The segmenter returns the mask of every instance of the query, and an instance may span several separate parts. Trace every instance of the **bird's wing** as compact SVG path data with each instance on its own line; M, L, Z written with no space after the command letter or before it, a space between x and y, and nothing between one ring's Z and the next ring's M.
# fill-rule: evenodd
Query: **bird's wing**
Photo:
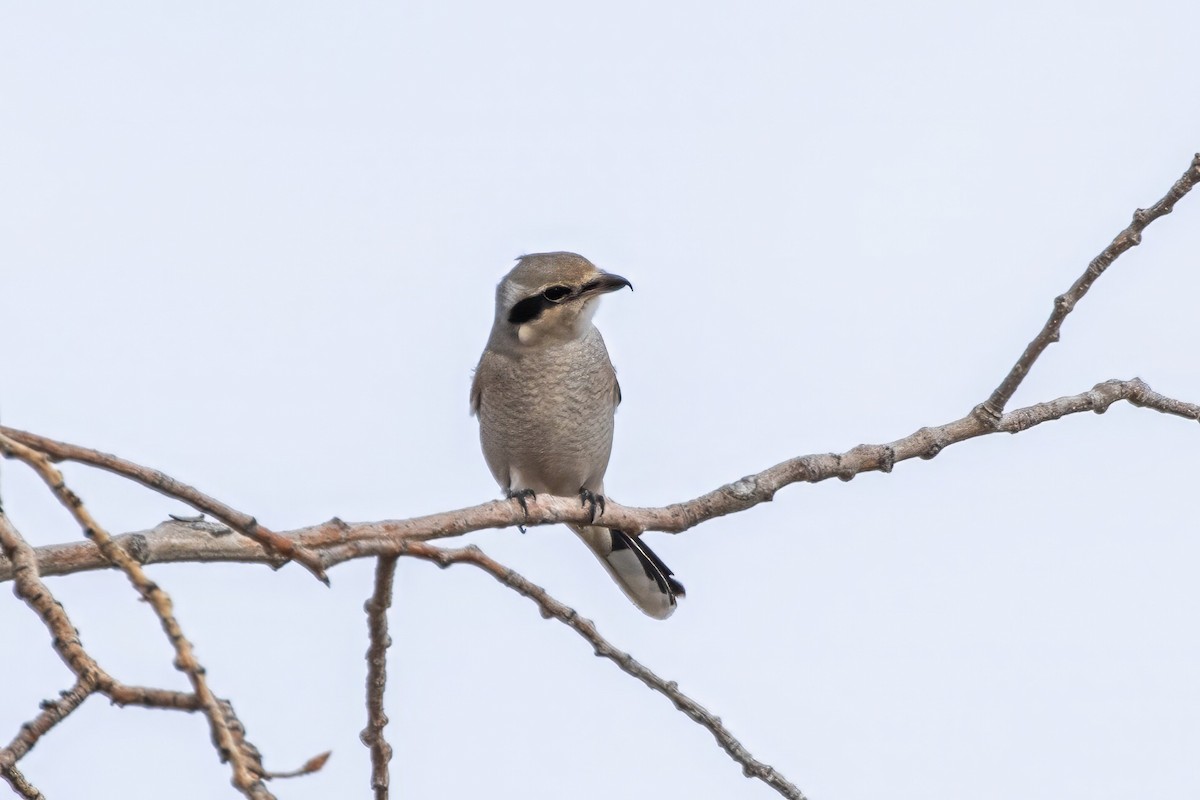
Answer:
M481 404L483 387L488 381L489 375L494 368L489 352L485 351L474 372L470 393L470 413L474 416L478 416Z

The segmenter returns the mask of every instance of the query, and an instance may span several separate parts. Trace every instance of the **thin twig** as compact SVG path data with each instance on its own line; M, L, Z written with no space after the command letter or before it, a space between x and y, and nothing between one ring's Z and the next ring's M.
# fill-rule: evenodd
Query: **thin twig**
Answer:
M1011 411L994 427L973 415L941 425L922 428L903 438L887 444L861 445L839 454L812 454L794 458L685 502L654 508L625 507L609 499L600 520L621 530L679 533L715 517L735 513L771 500L781 488L800 482L816 483L833 478L847 480L868 471L890 472L896 463L916 458L930 459L949 446L980 436L1017 432L1073 414L1089 411L1101 413L1120 400L1193 421L1200 420L1200 406L1156 393L1137 378L1102 382L1088 391ZM316 552L327 569L350 559L402 554L407 542L433 540L483 529L563 522L589 522L589 513L576 498L557 498L541 495L528 504L528 521L515 501L495 501L460 510L404 520L352 523L336 520L282 533ZM142 563L211 562L260 563L275 567L278 558L250 540L234 535L218 535L211 524L170 521L150 530L124 534L116 539L122 549ZM43 575L63 575L108 568L109 563L91 541L38 547L38 563ZM13 566L0 558L0 582L12 579Z
M0 771L7 771L29 752L45 734L79 706L96 689L102 678L109 678L83 647L77 631L61 606L38 576L35 552L0 510L0 549L14 566L15 594L37 614L50 633L53 648L76 677L76 683L71 689L63 692L59 700L44 702L42 712L24 725L10 743L0 751Z
M1196 153L1188 168L1163 197L1148 209L1136 209L1130 224L1118 234L1106 248L1090 262L1084 272L1065 293L1055 298L1052 313L1043 327L1026 348L1005 378L985 402L976 407L975 413L994 424L998 422L1008 403L1038 358L1049 345L1059 340L1062 323L1104 271L1124 252L1141 243L1142 232L1154 220L1171 212L1178 201L1187 194L1200 179L1200 153Z
M35 549L29 545L4 514L0 511L0 549L11 564L11 576L15 583L15 594L27 604L38 616L51 634L53 647L62 660L77 677L100 672L98 665L83 647L77 631L64 611L39 576L39 566Z
M42 711L32 720L22 725L16 736L0 753L0 771L12 767L32 749L37 742L55 726L69 715L97 690L94 673L85 678L78 678L71 688L60 693L59 699L43 701L41 705Z
M100 692L118 706L137 705L146 707L194 711L200 707L195 695L168 690L124 685L111 677L85 650L74 627L65 611L38 576L36 552L12 525L0 510L0 548L13 566L14 591L39 617L50 633L52 646L63 661L76 676L76 683L71 689L61 693L59 700L43 702L41 714L23 725L16 737L0 753L0 770L14 765L54 726L77 708L91 693Z
M113 704L120 707L133 706L155 709L195 712L203 710L199 699L195 694L165 689L126 685L116 681L103 673L100 679L99 691L111 700Z
M125 477L160 493L178 500L212 516L238 532L260 543L268 550L301 564L328 586L329 581L318 558L293 540L280 535L260 524L254 517L237 510L162 472L101 451L69 444L0 425L0 434L43 453L55 462L67 460L86 464Z
M3 769L0 769L0 777L3 777L11 786L16 794L25 800L46 800L45 796L34 786L30 783L20 771L14 766Z
M433 562L443 567L459 563L469 564L485 571L501 583L536 603L544 617L556 619L572 629L592 645L597 656L609 659L622 670L668 698L683 713L709 731L722 749L741 765L745 776L761 780L783 796L795 800L805 800L799 789L772 767L757 760L724 726L720 719L681 691L675 682L663 679L625 652L615 647L602 636L591 621L579 616L577 612L549 595L545 590L504 565L490 558L474 545L456 549L442 548L420 542L409 542L405 554Z
M78 496L67 487L61 474L42 453L0 434L0 453L23 461L37 473L110 562L122 570L143 599L148 602L160 620L161 625L176 652L175 667L186 674L210 724L210 730L221 760L230 762L233 773L232 783L249 798L271 798L261 780L261 769L257 770L244 745L240 747L231 730L228 717L220 702L210 690L205 673L174 615L170 597L154 582L149 579L136 561L114 543L109 535L91 515Z
M332 751L326 751L311 758L300 767L296 769L287 771L274 771L265 773L264 778L268 780L300 777L314 773L322 769L332 755Z
M368 723L359 736L362 743L370 749L372 772L371 784L376 800L388 800L390 779L388 765L392 755L392 749L382 732L388 722L383 703L387 679L387 650L392 643L388 630L387 612L392 602L393 581L396 567L396 558L385 556L377 560L373 596L363 605L368 617L369 645L367 653L367 674L366 683Z

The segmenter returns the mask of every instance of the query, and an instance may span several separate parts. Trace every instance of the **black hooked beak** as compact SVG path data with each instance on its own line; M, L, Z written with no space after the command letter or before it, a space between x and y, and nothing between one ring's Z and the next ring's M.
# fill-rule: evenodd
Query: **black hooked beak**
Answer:
M580 296L586 296L594 294L601 294L616 291L626 287L633 289L632 284L625 278L616 274L603 273L597 278L584 284L580 291Z

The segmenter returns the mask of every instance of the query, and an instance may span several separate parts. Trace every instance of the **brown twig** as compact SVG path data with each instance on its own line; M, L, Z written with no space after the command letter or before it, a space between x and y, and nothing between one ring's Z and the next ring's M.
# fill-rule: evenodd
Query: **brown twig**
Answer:
M113 704L120 707L133 706L155 709L186 711L190 713L203 710L198 697L191 693L155 688L125 685L104 674L100 679L99 691L110 699Z
M230 762L233 773L232 783L249 798L271 798L261 780L261 769L257 770L245 746L235 741L225 709L209 688L204 670L196 658L191 644L185 636L174 615L170 597L155 583L148 578L139 564L122 549L116 546L109 535L91 515L78 496L67 487L61 474L42 453L0 433L0 453L21 460L33 469L68 510L109 561L123 571L139 594L152 607L176 653L175 666L186 675L210 725L210 730L221 760Z
M976 407L975 412L986 422L997 423L1015 392L1041 354L1050 344L1059 341L1062 324L1091 286L1120 255L1140 243L1143 230L1156 219L1171 213L1176 203L1190 191L1200 178L1200 153L1196 153L1188 168L1163 197L1148 209L1136 209L1130 224L1116 236L1108 246L1088 264L1087 268L1065 293L1055 298L1052 313L1043 327L1026 348L1005 378L985 402Z
M38 575L35 551L11 524L7 517L0 510L0 548L13 566L14 591L39 617L50 633L55 651L76 676L76 683L72 688L61 693L58 700L42 702L42 713L23 725L12 741L0 751L0 772L15 769L15 764L28 753L45 734L82 704L87 697L96 692L104 693L114 703L121 706L132 705L193 711L199 708L195 695L167 690L125 686L108 675L84 649L78 633L63 608L55 599Z
M37 742L55 726L70 714L97 690L97 683L95 673L91 673L86 677L78 678L71 688L60 693L59 699L43 701L41 705L42 711L32 720L22 725L16 736L0 753L0 770L5 770L12 767L32 749Z
M7 771L29 752L44 735L74 710L103 683L114 683L83 648L77 631L61 606L38 576L35 552L0 510L0 549L14 566L15 594L37 614L50 633L53 648L76 677L75 686L62 693L59 700L43 702L41 714L23 725L11 742L0 751L0 771Z
M388 629L387 612L392 602L393 583L397 558L385 556L377 560L373 596L363 605L368 617L369 645L367 653L367 674L366 683L368 723L359 736L362 743L370 749L372 772L371 784L376 800L388 800L390 781L388 765L393 751L384 736L383 729L388 723L383 702L387 679L387 650L392 642Z
M73 674L82 679L88 675L96 675L101 671L94 659L84 650L77 631L61 606L55 599L39 576L39 567L36 552L12 525L7 516L0 512L0 548L11 565L11 577L15 583L15 594L27 604L39 617L50 632L54 649Z
M15 766L2 769L0 769L0 777L4 777L13 789L15 793L25 800L46 800L45 796L34 786L33 786Z
M456 549L443 548L419 542L411 542L406 547L405 554L433 562L443 567L463 562L482 569L501 583L536 603L544 617L556 619L572 629L592 645L597 656L609 659L622 670L668 698L683 713L709 731L722 749L741 765L745 777L759 779L783 796L795 800L805 800L799 789L772 767L757 760L724 726L719 718L679 690L676 682L663 679L625 652L615 647L602 636L591 621L579 616L577 612L549 595L545 590L504 565L490 558L474 545Z
M794 458L690 500L658 508L626 507L609 500L600 520L623 530L680 533L712 518L738 512L770 500L782 488L797 482L817 483L832 478L847 480L868 471L890 472L896 463L915 458L931 459L947 447L980 436L1006 432L1014 433L1073 414L1089 411L1101 413L1120 400L1193 421L1200 420L1200 406L1161 395L1136 378L1103 382L1088 391L1011 411L994 427L973 415L938 426L926 427L889 444L861 445L839 454L813 454ZM336 520L283 533L316 552L327 569L350 559L401 554L407 542L450 537L477 530L527 524L523 513L515 501L494 501L470 508L405 520L353 523ZM172 522L163 523L151 530L125 534L116 539L122 549L142 563L225 562L276 564L278 557L267 553L257 544L206 523ZM44 575L60 575L105 568L110 564L91 542L38 547L38 564ZM528 524L589 521L589 513L576 499L539 496L529 504ZM0 583L12 577L12 566L0 559Z
M294 770L286 771L268 772L264 774L264 778L268 780L277 779L285 779L305 776L316 772L322 769L332 755L332 751L326 751L311 758L300 767Z
M125 477L160 493L178 500L219 520L238 532L262 544L267 550L278 554L287 560L296 560L328 586L329 581L318 558L293 540L280 535L260 524L254 517L237 510L164 473L97 450L69 444L4 426L0 426L0 434L44 454L56 462L67 460L86 464Z

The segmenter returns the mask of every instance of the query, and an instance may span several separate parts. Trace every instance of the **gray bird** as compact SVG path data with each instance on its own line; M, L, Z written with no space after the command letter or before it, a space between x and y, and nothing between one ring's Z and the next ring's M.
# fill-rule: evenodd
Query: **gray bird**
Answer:
M582 256L567 251L525 255L497 286L494 326L474 376L470 400L472 413L479 417L482 449L489 468L506 495L522 503L537 493L580 497L582 502L603 513L603 482L611 451L615 410L621 399L620 388L601 334L591 322L601 295L632 285L623 277L603 272ZM671 571L638 537L604 527L571 525L630 599L645 613L660 620L671 616L684 590Z

